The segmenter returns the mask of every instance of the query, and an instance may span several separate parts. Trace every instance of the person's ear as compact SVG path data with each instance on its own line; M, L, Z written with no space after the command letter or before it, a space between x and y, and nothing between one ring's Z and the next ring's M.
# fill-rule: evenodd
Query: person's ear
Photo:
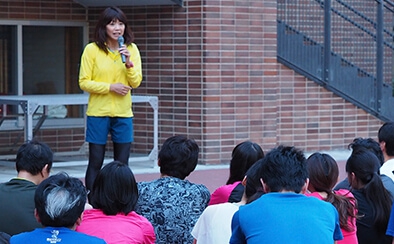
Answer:
M386 142L384 141L380 141L382 142L379 142L380 147L383 152L385 151L386 146Z
M269 193L270 192L270 188L269 187L262 179L261 177L260 180L260 181L262 185L263 189L265 193Z
M38 223L41 223L41 221L36 208L34 210L34 215Z
M355 174L353 173L355 172L350 172L352 173L348 173L348 177L349 185L354 188L358 186L357 185L358 180Z
M76 222L76 226L79 226L81 223L83 219L83 212L82 212L79 218L78 218Z
M42 177L43 178L45 179L49 177L49 166L50 165L46 164L45 165L42 169L40 173Z
M305 182L303 187L302 188L300 193L305 194L308 188L309 184L309 178L307 178Z
M159 168L160 166L160 159L158 159L157 164Z
M247 176L244 176L244 177L241 183L242 183L243 186L246 186L247 180Z

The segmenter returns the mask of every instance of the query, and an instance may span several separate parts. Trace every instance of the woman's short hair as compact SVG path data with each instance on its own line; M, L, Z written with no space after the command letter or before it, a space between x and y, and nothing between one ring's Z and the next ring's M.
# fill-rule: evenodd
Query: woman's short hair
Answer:
M185 179L196 168L198 160L199 148L197 144L194 140L181 135L177 135L168 138L163 144L158 155L160 167L160 172L166 175L182 179Z
M104 166L100 171L95 179L90 196L90 203L93 207L93 208L102 210L107 215L115 215L119 213L123 213L126 215L135 209L138 198L138 190L136 181L134 175L129 166L119 161L113 161Z

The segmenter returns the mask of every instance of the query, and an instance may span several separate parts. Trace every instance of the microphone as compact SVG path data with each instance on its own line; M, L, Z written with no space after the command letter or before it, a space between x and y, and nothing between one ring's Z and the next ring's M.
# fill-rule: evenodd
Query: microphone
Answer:
M118 41L119 47L122 47L124 44L124 40L123 36L119 36ZM126 61L126 59L125 55L121 54L121 58L123 63L127 62Z

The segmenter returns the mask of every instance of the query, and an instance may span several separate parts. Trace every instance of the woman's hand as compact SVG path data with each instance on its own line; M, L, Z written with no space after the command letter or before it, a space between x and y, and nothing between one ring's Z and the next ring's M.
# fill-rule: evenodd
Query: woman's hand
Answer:
M127 94L128 94L128 93L132 88L129 86L125 86L124 84L120 83L114 83L116 84L111 84L110 87L110 91L111 91L123 96Z
M130 68L134 66L132 62L130 60L130 53L128 49L127 49L125 45L124 45L118 49L120 54L125 56L126 60L125 64L127 68Z

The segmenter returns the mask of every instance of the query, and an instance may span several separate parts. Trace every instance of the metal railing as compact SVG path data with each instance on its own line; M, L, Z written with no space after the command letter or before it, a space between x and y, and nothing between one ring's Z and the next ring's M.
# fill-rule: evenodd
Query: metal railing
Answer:
M385 121L394 119L393 74L394 62L393 58L394 46L394 4L387 0L374 1L366 0L278 0L278 61L292 68L301 74L313 80L372 114Z

